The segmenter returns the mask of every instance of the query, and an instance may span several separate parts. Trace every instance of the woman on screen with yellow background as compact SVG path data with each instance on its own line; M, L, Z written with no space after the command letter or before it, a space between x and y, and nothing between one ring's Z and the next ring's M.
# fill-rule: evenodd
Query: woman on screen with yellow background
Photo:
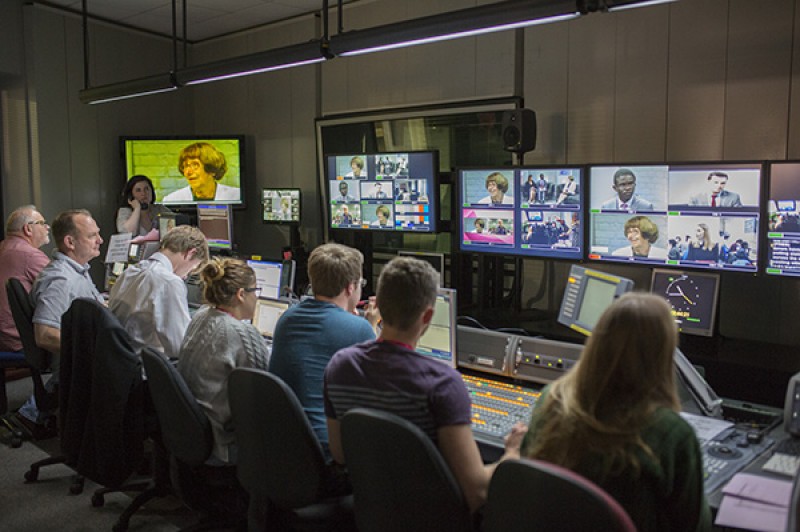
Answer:
M179 189L165 196L164 203L183 203L197 201L201 202L222 201L238 201L240 197L240 189L218 183L224 176L227 170L227 164L224 154L208 142L196 142L182 149L179 155L178 169L188 182L189 186Z

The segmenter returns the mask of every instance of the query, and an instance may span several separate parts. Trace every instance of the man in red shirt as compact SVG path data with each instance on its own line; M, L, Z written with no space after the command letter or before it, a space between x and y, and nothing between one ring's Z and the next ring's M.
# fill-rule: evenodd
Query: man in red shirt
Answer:
M41 270L49 263L49 258L39 248L49 242L49 226L40 212L32 204L15 209L7 219L5 238L0 244L0 351L21 351L22 347L18 332L10 312L6 290L6 281L11 277L19 279L28 291Z

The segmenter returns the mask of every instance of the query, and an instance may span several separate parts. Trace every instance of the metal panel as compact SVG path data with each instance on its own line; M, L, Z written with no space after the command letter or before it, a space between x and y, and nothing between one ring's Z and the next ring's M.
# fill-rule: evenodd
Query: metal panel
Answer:
M680 2L670 6L670 30L667 138L666 160L676 161L695 160L717 160L723 157L723 125L724 121L728 0L708 0L701 2Z
M792 57L793 19L794 0L771 0L767 9L762 3L749 0L731 0L729 21L724 140L723 159L746 159L783 158L786 152L787 120L789 107L790 73Z

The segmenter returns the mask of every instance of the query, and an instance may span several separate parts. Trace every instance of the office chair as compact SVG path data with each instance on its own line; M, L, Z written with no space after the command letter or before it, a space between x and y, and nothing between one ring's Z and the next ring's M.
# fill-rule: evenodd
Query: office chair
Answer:
M788 510L786 532L800 532L800 475L795 474L792 489L790 502Z
M379 410L356 408L347 412L341 419L342 445L353 488L356 522L359 532L425 531L438 532L460 532L472 530L472 522L467 503L460 486L432 440L414 424L398 416Z
M164 356L148 347L144 347L141 354L148 381L148 387L159 422L161 441L170 455L170 470L173 488L184 503L196 512L208 513L207 517L183 531L217 530L245 524L246 494L236 478L236 466L215 466L205 465L213 450L213 436L210 421L177 370Z
M91 298L80 298L73 301L61 319L61 354L59 393L60 435L61 448L66 458L65 463L82 475L103 486L94 492L91 502L93 506L103 506L105 493L128 491L142 491L119 518L113 530L126 530L130 516L146 501L162 493L161 486L152 489L149 479L124 484L144 462L144 442L154 429L154 418L151 424L145 410L146 389L143 383L141 360L132 345L130 337L117 319L104 305Z
M326 465L322 449L299 401L292 390L280 379L264 371L247 368L236 368L229 377L229 399L238 451L238 478L250 495L250 516L269 529L323 529L341 531L354 529L352 518L352 497L348 495L331 495L333 479L329 469Z
M35 341L33 322L34 307L24 286L18 279L11 278L6 281L6 287L9 304L13 319L19 333L25 358L30 368L31 378L33 383L34 397L37 407L41 411L52 411L56 409L58 402L57 392L50 392L45 388L42 373L51 367L52 355L38 346ZM65 463L65 456L58 455L34 462L25 474L25 481L34 483L38 478L40 468L48 465ZM70 494L80 494L83 489L83 478L79 475L75 475L69 490Z
M482 527L483 532L526 532L530 530L557 530L567 532L581 532L588 530L607 532L636 532L636 528L628 514L621 505L601 488L589 480L565 468L542 461L526 459L516 460L505 460L498 465L491 479Z
M4 416L8 411L8 401L6 387L6 369L17 369L30 368L22 352L0 352L0 422L10 433L10 446L16 449L22 445L23 437L22 431L9 419Z

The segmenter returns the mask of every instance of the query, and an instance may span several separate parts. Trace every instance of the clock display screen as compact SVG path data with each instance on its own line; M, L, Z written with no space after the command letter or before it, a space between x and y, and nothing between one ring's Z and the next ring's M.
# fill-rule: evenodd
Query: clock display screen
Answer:
M665 298L670 304L680 331L683 333L707 336L713 335L716 312L719 278L717 275L691 272L655 269L653 273L651 292Z

